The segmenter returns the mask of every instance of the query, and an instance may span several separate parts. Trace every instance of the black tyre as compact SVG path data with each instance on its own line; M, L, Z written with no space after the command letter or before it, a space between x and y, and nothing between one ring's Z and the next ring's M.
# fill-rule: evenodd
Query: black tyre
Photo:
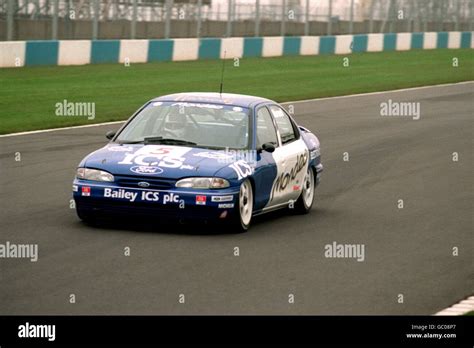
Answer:
M241 185L239 193L238 201L238 205L236 208L236 213L234 217L233 228L234 232L245 232L249 229L252 219L254 198L253 200L253 189L250 180L246 179Z
M315 194L316 182L315 174L313 168L309 167L303 181L303 188L301 193L298 199L295 204L295 210L299 213L305 214L309 212L312 208Z

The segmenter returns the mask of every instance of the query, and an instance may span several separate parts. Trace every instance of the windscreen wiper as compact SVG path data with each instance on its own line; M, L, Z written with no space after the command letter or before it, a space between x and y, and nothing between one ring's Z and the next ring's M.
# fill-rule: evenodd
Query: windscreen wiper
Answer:
M184 145L188 145L195 146L198 144L197 143L189 141L178 139L169 138L157 137L147 137L142 140L146 144L154 143L163 144L169 144Z
M114 143L121 145L136 144L143 143L143 140L137 141L127 140L123 140L125 141L117 141Z

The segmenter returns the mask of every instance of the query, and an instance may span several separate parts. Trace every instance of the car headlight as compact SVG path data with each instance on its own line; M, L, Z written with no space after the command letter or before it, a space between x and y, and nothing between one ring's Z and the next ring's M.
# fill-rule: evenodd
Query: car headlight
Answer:
M221 178L209 177L194 177L190 178L180 179L176 184L176 187L187 188L210 189L215 189L226 188L230 186L229 182L225 179Z
M87 168L78 168L77 170L76 177L79 179L83 179L87 180L98 181L113 182L115 177L111 174L105 171Z

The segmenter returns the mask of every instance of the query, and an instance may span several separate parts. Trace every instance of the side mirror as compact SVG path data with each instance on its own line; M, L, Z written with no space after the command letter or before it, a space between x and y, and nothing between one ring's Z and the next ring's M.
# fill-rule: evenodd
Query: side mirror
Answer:
M275 145L269 142L268 143L264 143L262 146L262 150L267 151L265 152L273 153L275 150Z
M105 136L106 136L106 138L110 140L111 139L115 136L116 132L117 131L108 131Z

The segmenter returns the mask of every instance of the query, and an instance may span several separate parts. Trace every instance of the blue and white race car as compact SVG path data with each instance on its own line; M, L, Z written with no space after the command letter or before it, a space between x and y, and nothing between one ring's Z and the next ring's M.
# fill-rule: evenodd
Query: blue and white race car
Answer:
M109 214L135 214L163 218L216 220L230 223L240 231L246 231L249 227L253 216L277 209L289 207L303 213L309 212L313 204L315 189L319 182L323 168L320 158L320 144L318 138L308 130L296 124L290 115L278 104L268 99L244 95L211 93L180 93L155 98L144 105L116 132L109 132L106 136L111 140L107 145L85 157L79 164L73 186L73 193L78 216L86 222L93 222Z

